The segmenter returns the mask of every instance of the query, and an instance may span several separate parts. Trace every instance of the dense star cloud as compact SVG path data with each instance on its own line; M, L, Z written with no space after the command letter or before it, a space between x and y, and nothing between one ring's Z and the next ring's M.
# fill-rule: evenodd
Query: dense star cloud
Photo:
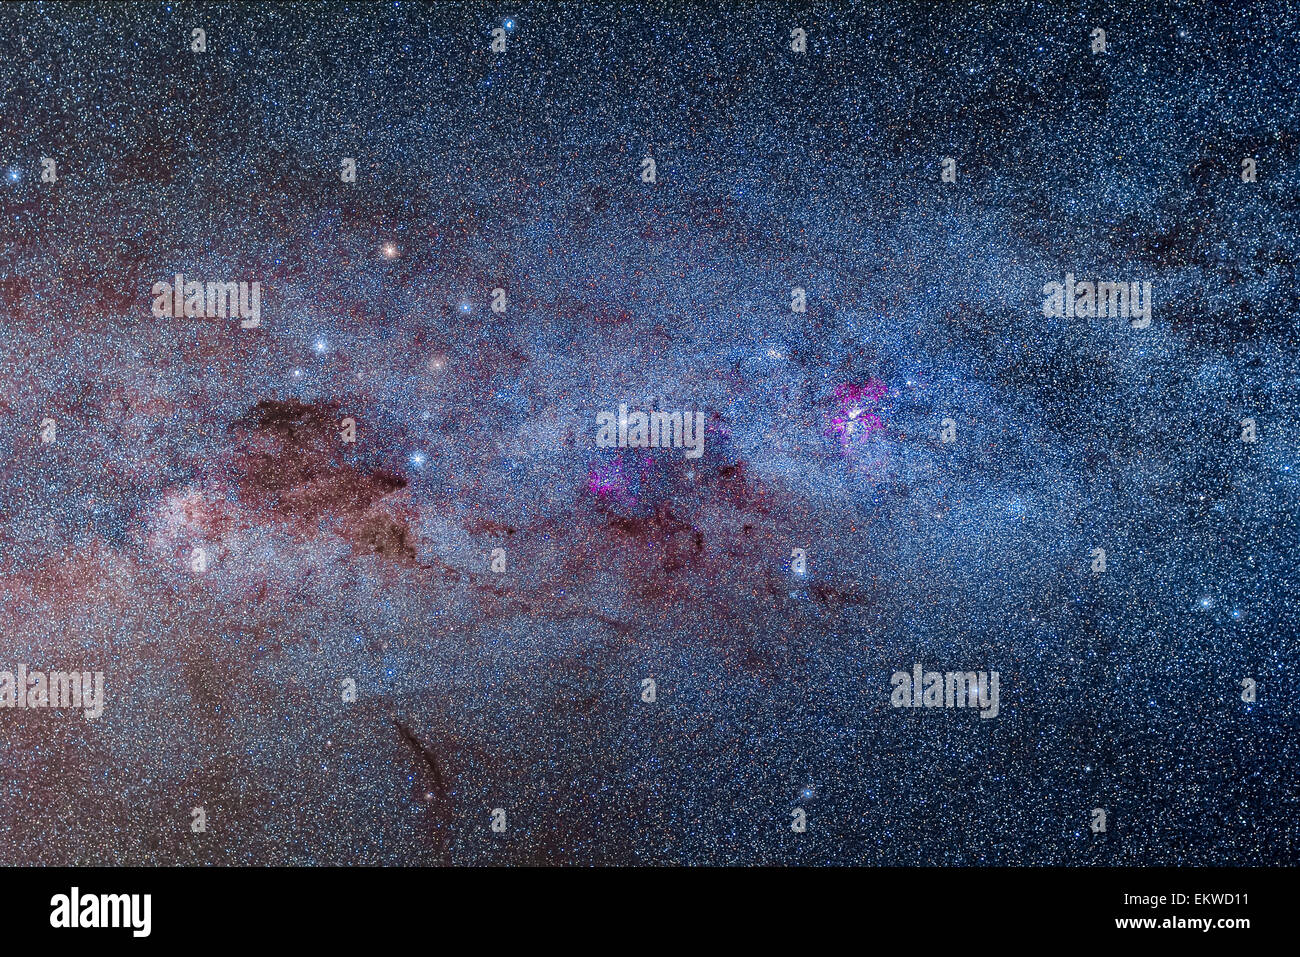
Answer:
M15 863L377 863L1236 864L1297 862L1297 739L1297 191L1300 187L1300 19L1289 5L790 5L398 4L6 6L0 14L0 670L104 672L104 712L0 707L0 823ZM997 714L896 705L894 678L924 671L998 673ZM1046 285L1070 281L1150 284L1150 320L1045 308ZM700 414L702 447L597 442L602 420L626 437L636 410ZM260 284L259 320L186 314L186 281Z

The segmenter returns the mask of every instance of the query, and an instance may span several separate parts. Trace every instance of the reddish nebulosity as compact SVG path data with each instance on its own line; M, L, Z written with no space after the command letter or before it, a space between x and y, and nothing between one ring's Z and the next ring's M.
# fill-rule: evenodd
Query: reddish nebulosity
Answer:
M766 513L769 509L766 493L762 487L750 479L748 472L748 464L741 459L735 463L718 468L716 480L717 487L730 503L741 509L749 509L759 513Z
M652 516L611 516L606 523L606 529L613 540L628 538L644 542L653 537L668 535L691 526L676 519L671 509L666 507L657 510Z
M489 342L481 345L475 350L469 362L469 366L476 380L487 381L498 377L502 377L512 382L517 381L522 371L530 362L528 355L518 349L499 346Z
M108 542L98 537L92 537L79 545L53 552L31 567L7 569L0 574L0 612L18 634L16 623L24 614L42 618L63 610L81 608L93 602L109 602L122 616L130 613L130 602L123 597L138 573L138 567L133 559L120 553ZM66 640L70 646L75 644L76 635L59 636L51 634L49 638L54 642Z
M464 527L471 535L483 535L498 536L503 534L508 535L515 535L517 530L514 526L475 516L466 521Z
M595 310L590 313L590 321L597 325L620 326L630 324L634 318L628 310L619 308L610 308L608 309Z
M633 323L634 316L625 305L607 305L603 303L594 303L585 299L562 294L547 302L539 302L541 307L556 314L571 317L575 325L610 326L624 326Z
M826 434L838 437L842 448L846 450L864 442L877 432L883 431L885 427L879 415L874 410L889 392L883 382L873 377L862 384L842 383L834 389L834 407L830 417L831 425Z
M232 510L226 507L219 493L213 489L189 487L168 492L157 506L155 523L148 538L154 547L164 549L170 548L175 557L190 550L192 539L204 541L220 541L249 524L246 516L243 520Z

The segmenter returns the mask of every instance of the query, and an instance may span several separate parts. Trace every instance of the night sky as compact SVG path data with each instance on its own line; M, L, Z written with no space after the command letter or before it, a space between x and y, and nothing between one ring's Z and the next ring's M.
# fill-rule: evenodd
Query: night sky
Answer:
M0 669L103 671L105 712L0 708L0 827L10 864L1300 864L1297 493L1300 14L1292 4L994 5L396 4L362 5L11 4L0 14ZM619 407L703 412L705 450L597 448L597 414ZM1044 317L1044 286L1066 276L1152 284L1151 325L1110 317ZM891 674L925 670L999 672L1000 712L891 706ZM261 283L261 319L154 316L152 287L180 273L202 281Z

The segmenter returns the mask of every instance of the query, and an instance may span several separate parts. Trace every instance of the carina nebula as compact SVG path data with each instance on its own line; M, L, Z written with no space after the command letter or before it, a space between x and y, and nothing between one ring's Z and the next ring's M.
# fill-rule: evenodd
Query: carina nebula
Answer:
M1289 5L1179 4L416 4L11 4L0 11L0 823L11 864L1300 864L1297 495L1300 23Z

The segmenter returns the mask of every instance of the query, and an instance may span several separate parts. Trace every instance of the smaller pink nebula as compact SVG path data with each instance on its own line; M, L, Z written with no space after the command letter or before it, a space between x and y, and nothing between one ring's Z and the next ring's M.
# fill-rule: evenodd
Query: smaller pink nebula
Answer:
M589 471L588 490L600 499L611 500L622 506L633 507L637 504L638 500L633 488L633 480L624 470L623 452L619 454L615 459L603 467L598 466ZM652 459L647 455L642 463L641 476L643 481Z
M882 381L873 377L863 384L842 383L834 389L835 406L830 414L830 427L825 434L838 437L842 448L846 450L863 443L876 433L885 430L883 422L875 410L880 402L887 395L888 389Z

